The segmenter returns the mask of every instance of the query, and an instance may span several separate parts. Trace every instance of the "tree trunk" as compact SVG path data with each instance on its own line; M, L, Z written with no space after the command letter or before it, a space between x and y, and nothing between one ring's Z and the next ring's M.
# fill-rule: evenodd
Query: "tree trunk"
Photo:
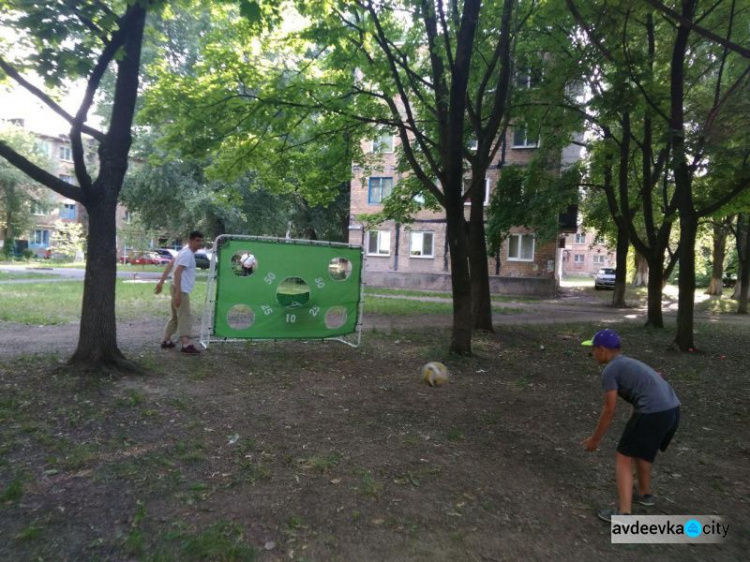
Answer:
M748 314L748 295L750 287L750 214L742 214L738 220L737 235L737 246L739 266L739 273L737 282L735 292L739 301L737 314Z
M453 321L450 352L459 355L471 355L472 314L471 285L468 257L468 240L464 215L463 202L459 196L453 201L447 198L446 207L447 235L450 249L452 294L453 302Z
M87 243L88 251L87 256L78 346L68 364L96 368L100 367L131 370L134 366L124 358L117 345L115 307L116 281L116 198L106 196L87 208L89 215L89 233Z
M627 268L627 257L629 246L629 241L627 229L622 228L618 228L616 255L616 274L612 304L616 308L623 308L627 307L625 299Z
M684 66L687 53L690 30L684 23L680 23L677 30L671 61L670 76L670 133L673 150L673 167L675 186L675 196L679 213L680 235L680 262L677 328L674 344L679 350L685 352L694 350L695 259L695 243L698 219L695 209L692 194L692 179L685 142L684 90L685 78ZM688 0L683 0L681 14L686 22L692 21L696 3Z
M683 352L695 350L694 339L695 276L695 241L697 233L697 219L692 211L692 201L689 210L684 204L680 216L680 264L678 285L679 289L677 323L677 331L674 342L677 348Z
M468 250L471 282L473 329L493 332L491 298L490 294L488 256L485 233L484 214L485 180L481 177L481 184L475 185L472 179L471 204L469 230Z
M664 328L662 307L663 253L656 256L652 256L648 265L648 284L647 307L647 317L646 326L657 328ZM658 254L658 252L653 252L653 254Z
M726 251L726 246L727 232L722 223L714 222L713 227L712 274L708 289L704 293L708 295L721 296L723 293L723 282L724 262Z
M636 251L635 256L635 274L633 286L638 287L646 287L648 284L648 260L643 255Z

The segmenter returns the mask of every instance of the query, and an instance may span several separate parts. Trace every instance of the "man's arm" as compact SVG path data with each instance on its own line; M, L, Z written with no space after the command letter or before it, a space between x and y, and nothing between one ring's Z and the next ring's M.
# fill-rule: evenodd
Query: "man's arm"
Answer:
M162 291L163 285L171 270L175 261L174 257L167 265L161 277L156 286L155 290L155 294L160 294Z
M611 423L615 413L617 397L617 390L612 390L604 392L604 403L597 426L593 435L583 441L582 444L587 452L591 452L596 450L599 443L609 427Z
M174 273L173 284L174 288L173 303L175 308L179 307L181 303L181 279L182 273L186 266L183 265L178 265Z

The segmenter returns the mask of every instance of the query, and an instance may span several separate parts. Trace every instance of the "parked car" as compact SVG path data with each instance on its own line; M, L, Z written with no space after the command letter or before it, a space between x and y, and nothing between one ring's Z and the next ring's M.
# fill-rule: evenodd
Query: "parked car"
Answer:
M155 252L150 251L148 252L142 252L135 255L130 261L131 264L136 265L160 265L168 263L171 261L171 258L166 258L162 256Z
M211 260L213 256L213 252L210 250L200 250L195 253L196 267L200 269L206 269L210 268Z
M595 290L606 289L614 289L616 273L616 268L600 268L595 277Z
M168 248L162 248L154 250L154 251L164 258L165 258L170 261L175 257L176 257L178 252L175 250Z
M736 276L733 274L726 274L722 280L722 284L724 288L734 288L737 282Z

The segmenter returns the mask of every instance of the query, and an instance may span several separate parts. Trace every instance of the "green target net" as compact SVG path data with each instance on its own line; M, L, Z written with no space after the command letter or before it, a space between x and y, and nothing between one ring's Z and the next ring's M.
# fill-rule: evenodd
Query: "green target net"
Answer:
M209 280L201 327L200 341L206 348L211 341L256 340L335 339L354 346L359 344L361 334L362 274L363 253L361 247L337 243L229 235L216 238L209 274Z

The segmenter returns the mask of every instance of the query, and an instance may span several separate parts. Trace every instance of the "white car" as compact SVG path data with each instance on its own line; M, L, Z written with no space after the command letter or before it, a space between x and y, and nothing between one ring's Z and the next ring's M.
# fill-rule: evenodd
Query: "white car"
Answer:
M616 273L616 268L600 268L595 277L595 290L606 289L614 289Z

